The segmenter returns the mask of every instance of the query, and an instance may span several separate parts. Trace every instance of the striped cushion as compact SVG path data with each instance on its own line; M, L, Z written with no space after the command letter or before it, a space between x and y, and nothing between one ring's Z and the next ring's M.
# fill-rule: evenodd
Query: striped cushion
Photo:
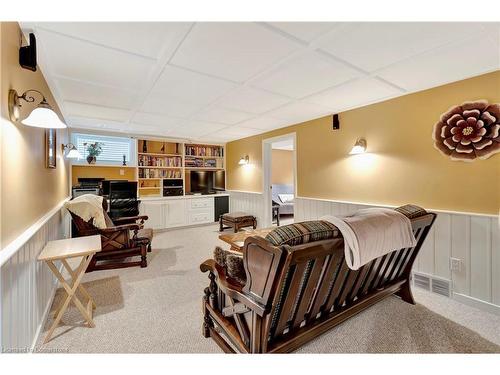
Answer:
M275 228L275 229L268 233L265 239L275 246L287 245L292 246L333 238L339 236L339 231L333 224L326 221L308 221L306 222L296 223Z
M235 280L239 283L243 285L246 283L246 273L244 269L243 261L243 257L241 253L236 252L229 250L225 250L218 246L216 246L214 250L214 258L215 262L221 266L224 270L227 276Z
M401 206L394 209L404 215L410 219L416 218L424 215L427 214L427 211L419 206L407 204L408 205Z

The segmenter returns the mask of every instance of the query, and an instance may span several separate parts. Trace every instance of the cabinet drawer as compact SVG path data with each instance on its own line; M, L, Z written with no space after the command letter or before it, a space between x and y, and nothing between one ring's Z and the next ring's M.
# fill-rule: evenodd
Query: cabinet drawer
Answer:
M212 208L214 203L212 198L208 198L204 199L191 199L190 206L191 209L210 208Z
M205 223L212 222L213 220L213 213L208 211L204 211L200 212L194 212L190 213L189 218L190 224Z

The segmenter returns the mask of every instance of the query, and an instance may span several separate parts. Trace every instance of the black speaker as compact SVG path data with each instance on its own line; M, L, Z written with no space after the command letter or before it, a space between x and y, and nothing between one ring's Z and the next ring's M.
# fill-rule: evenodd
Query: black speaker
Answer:
M332 128L333 130L337 130L340 129L339 115L338 114L334 114L333 117L333 121Z
M36 39L34 34L30 32L29 37L29 45L22 47L20 47L19 52L19 64L24 68L32 71L36 71L37 62L36 47Z

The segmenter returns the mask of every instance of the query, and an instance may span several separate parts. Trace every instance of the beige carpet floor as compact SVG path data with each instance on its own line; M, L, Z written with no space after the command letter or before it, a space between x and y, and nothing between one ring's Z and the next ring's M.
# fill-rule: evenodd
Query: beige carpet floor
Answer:
M72 306L63 317L63 323L57 328L51 341L45 345L41 344L46 332L53 319L49 316L36 348L43 351L87 353L218 353L222 352L214 342L201 336L201 298L203 289L207 284L207 276L199 271L199 264L210 256L214 246L219 243L216 224L202 227L168 231L156 235L148 267L95 272L84 275L84 284L97 303L94 318L96 328L86 328L76 308ZM301 348L298 352L305 353L467 353L500 352L500 317L481 312L448 299L416 291L417 300L426 304L409 305L394 297L390 297L347 321ZM466 326L471 318L476 316L474 331L445 317L458 316ZM58 305L63 292L59 289L51 309Z

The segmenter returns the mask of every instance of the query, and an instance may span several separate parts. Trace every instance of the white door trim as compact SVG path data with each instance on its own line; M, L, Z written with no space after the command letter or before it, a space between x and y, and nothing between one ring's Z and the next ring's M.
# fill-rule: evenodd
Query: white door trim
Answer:
M263 208L264 212L262 214L263 221L260 226L263 227L269 227L272 223L271 211L272 199L271 187L272 147L272 143L289 139L292 139L293 149L293 164L294 186L294 196L297 197L297 156L296 137L296 133L294 132L262 140L262 163L263 179L262 177L263 184L262 189L264 201Z

